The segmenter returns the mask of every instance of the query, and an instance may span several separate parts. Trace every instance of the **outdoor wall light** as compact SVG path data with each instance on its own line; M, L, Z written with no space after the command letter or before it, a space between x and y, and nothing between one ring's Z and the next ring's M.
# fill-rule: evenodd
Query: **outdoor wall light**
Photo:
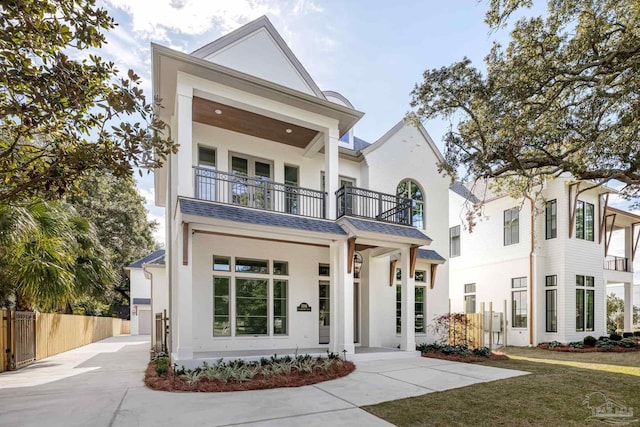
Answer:
M357 252L355 252L354 255L353 263L354 269L354 278L360 278L360 273L363 262L363 259L361 255Z

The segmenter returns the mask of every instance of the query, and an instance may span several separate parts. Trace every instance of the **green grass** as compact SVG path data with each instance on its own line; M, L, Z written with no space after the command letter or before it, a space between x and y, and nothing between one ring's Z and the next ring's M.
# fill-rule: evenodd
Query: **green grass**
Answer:
M364 409L389 422L401 426L439 426L462 425L519 426L581 426L586 424L591 412L582 402L588 393L600 391L613 400L635 408L636 418L640 418L640 352L620 353L573 353L553 352L548 350L509 347L506 352L512 359L505 361L486 362L482 365L527 371L531 375L473 385L467 387L369 406ZM590 422L589 425L605 425L598 422Z

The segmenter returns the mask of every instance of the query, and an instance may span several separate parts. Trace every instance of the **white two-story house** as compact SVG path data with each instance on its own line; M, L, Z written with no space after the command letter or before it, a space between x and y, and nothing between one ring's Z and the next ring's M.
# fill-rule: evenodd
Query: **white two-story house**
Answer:
M450 292L452 312L480 312L482 302L487 312L491 303L494 312L502 312L506 323L506 341L508 345L526 346L551 341L569 342L583 339L587 335L598 337L606 334L606 285L611 284L625 284L625 331L631 331L633 268L640 230L640 217L608 206L609 195L613 190L561 176L545 184L539 198L517 200L478 185L473 191L458 182L452 186L450 201ZM466 214L469 204L475 204L485 200L481 215L470 230ZM504 326L500 337L494 335L494 342L504 343ZM616 247L611 246L613 240L619 242Z
M428 320L448 310L448 268L444 257L448 250L448 180L437 173L436 163L443 158L424 128L400 122L372 145L354 136L354 127L363 114L338 92L321 91L266 17L262 17L189 54L152 44L153 94L162 100L161 118L167 123L180 148L155 174L156 205L165 207L167 252L165 262L170 330L169 346L175 362L190 365L221 356L255 355L315 350L352 353L379 348L399 348L413 353L417 342L429 341Z

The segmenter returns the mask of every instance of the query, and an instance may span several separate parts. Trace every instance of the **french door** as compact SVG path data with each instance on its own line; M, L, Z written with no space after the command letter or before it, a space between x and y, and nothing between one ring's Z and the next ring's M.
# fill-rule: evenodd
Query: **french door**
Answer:
M231 155L231 173L235 176L230 185L231 199L232 203L237 205L265 209L271 209L271 192L270 183L272 179L272 165L270 162L246 156Z

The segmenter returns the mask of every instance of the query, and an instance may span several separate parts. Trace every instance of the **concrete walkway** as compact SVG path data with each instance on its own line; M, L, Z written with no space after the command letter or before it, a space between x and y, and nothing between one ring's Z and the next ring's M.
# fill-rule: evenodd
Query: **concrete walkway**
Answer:
M0 374L0 426L166 426L215 425L306 426L335 425L380 426L389 424L358 408L361 406L526 374L524 372L423 358L358 362L356 371L345 378L298 388L226 393L171 393L148 390L143 383L143 374L148 358L148 340L143 337L123 336L112 338L42 360L20 371Z

